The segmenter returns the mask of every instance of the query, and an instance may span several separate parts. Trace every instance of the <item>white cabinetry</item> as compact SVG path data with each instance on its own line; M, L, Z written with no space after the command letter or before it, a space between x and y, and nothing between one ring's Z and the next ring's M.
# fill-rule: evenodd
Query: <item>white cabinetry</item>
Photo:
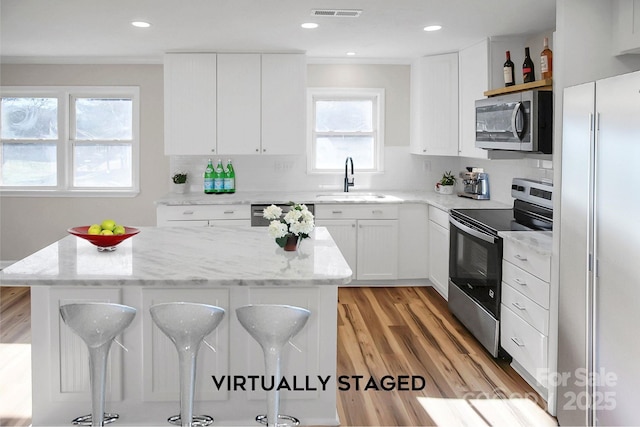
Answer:
M614 14L613 18L614 22L612 26L614 32L613 37L614 54L618 55L631 53L636 54L640 54L640 0L618 0L614 2Z
M159 205L157 208L157 226L250 226L250 205L230 205L183 205L177 206Z
M427 279L429 272L428 263L429 241L428 206L425 204L401 204L399 210L398 235L398 279Z
M218 96L217 100L218 114L218 149L220 154L255 154L260 152L261 128L261 54L218 54L217 78Z
M447 300L448 294L449 262L449 227L448 212L429 205L429 252L428 256L429 278L436 290Z
M544 383L548 367L549 315L550 291L550 276L551 266L550 255L539 253L519 243L505 239L503 253L503 271L501 313L501 345L513 358L512 365L524 378L546 398L547 394Z
M211 155L272 154L300 154L305 146L305 128L306 62L303 54L165 54L165 155Z
M446 54L419 58L412 66L411 71L411 152L415 154L457 156L458 152L458 53Z
M182 53L178 54L165 54L164 59L164 79L165 155L204 155L217 154L216 138L217 134L216 101L217 97L216 70L217 54L193 54Z
M378 205L370 204L364 205L324 204L315 207L316 225L327 227L351 268L356 280L397 280L398 252L398 205Z

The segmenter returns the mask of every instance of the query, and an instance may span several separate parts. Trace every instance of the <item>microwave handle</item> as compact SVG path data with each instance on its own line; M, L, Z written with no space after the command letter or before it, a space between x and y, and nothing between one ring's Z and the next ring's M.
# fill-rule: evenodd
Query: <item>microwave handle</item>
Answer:
M513 110L511 120L511 125L513 130L512 132L514 137L522 141L524 132L524 128L519 130L517 128L517 119L519 114L522 114L524 116L523 106L522 102L517 102Z

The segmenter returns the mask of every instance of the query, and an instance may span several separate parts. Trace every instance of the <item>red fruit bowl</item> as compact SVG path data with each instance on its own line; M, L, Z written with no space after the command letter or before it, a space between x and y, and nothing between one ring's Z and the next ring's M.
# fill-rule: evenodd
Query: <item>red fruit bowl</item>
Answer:
M121 235L101 235L89 234L87 233L89 226L80 226L78 227L69 228L67 231L71 234L84 239L97 246L99 251L111 251L115 250L118 244L132 236L139 233L139 229L132 227L125 227L125 233Z

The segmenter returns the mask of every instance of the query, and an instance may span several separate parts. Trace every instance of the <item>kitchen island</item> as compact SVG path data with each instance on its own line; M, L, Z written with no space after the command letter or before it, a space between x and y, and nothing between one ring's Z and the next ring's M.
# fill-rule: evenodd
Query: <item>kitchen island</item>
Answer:
M227 311L224 320L206 341L215 348L215 352L203 345L199 353L194 413L213 415L216 425L254 425L254 415L266 412L265 393L259 382L250 379L264 374L262 350L239 323L234 308L251 303L289 304L308 308L312 314L305 328L292 340L295 345L285 351L282 371L290 389L281 388L281 412L298 417L303 424L337 425L336 398L337 287L349 283L352 272L325 227L317 227L310 239L303 240L296 252L286 252L279 248L264 228L220 227L205 228L173 227L143 227L139 234L123 242L112 252L100 252L88 242L70 235L1 271L0 282L3 286L31 286L32 342L33 425L64 426L76 417L90 412L88 357L84 344L61 320L58 306L72 302L101 301L130 305L138 310L134 323L118 338L127 351L114 344L111 349L107 383L106 410L121 415L117 425L166 425L166 418L179 412L179 385L177 355L173 345L152 322L148 308L155 303L177 301L198 302L220 306Z

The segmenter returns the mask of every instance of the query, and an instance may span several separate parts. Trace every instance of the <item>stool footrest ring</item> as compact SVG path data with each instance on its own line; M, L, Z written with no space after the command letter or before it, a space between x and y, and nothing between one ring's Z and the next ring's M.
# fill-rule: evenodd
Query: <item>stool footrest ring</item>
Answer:
M288 423L282 423L278 422L276 426L297 426L301 423L298 419L292 416L282 414L278 414L278 421L283 420L288 421ZM273 424L268 424L267 415L259 415L254 419L258 422L265 425L271 425Z
M87 426L92 426L92 414L82 416L78 417L72 420L72 424L76 425ZM119 415L117 414L104 413L103 424L107 424L111 423L115 421L119 418Z
M195 427L202 427L211 425L215 421L212 417L208 415L192 415L192 421L191 425ZM181 415L175 415L168 418L167 421L171 424L181 426Z

